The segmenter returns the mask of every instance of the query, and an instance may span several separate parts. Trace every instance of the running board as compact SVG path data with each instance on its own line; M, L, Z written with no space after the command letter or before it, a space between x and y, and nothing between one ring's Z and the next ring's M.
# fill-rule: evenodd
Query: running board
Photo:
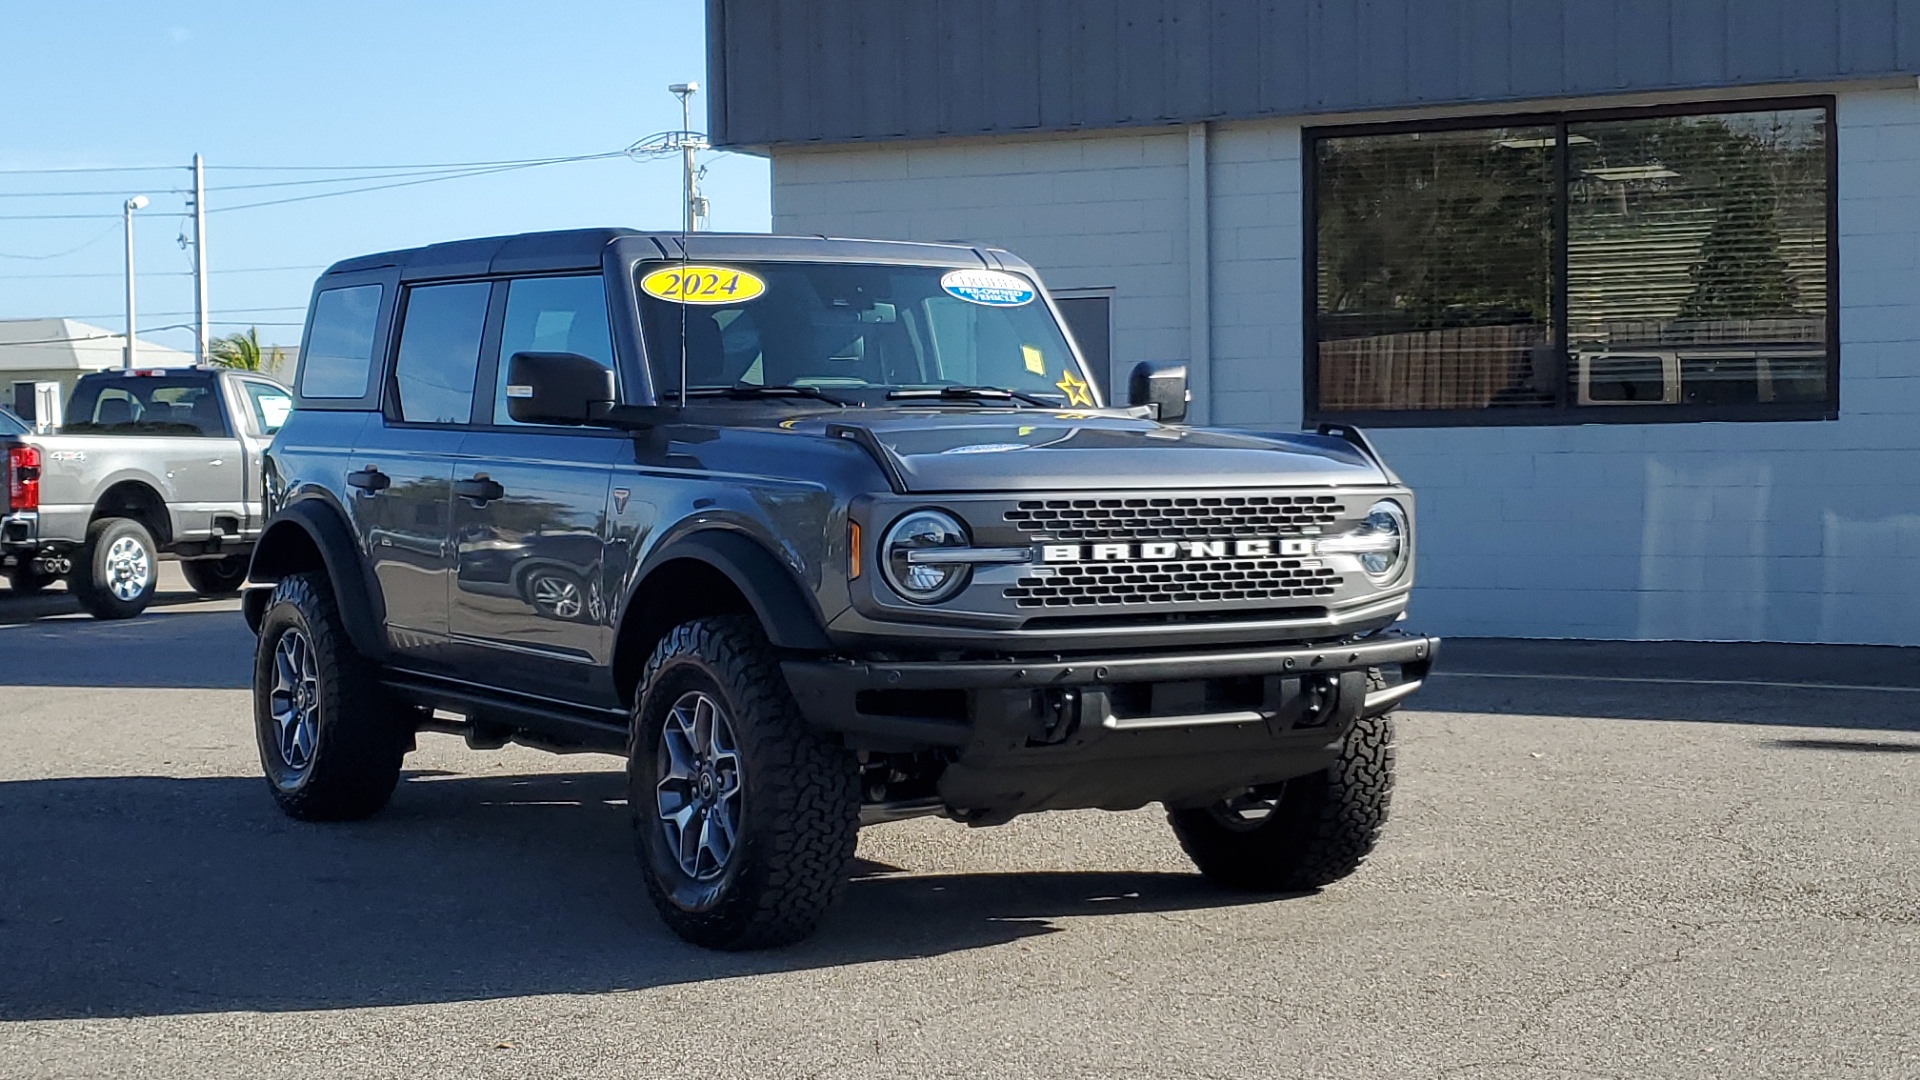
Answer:
M525 695L505 694L434 676L392 672L382 681L387 688L407 703L429 710L438 709L463 715L464 721L451 721L430 717L418 725L420 729L462 734L474 748L496 748L508 740L551 752L595 752L626 756L629 730L623 712L574 706Z

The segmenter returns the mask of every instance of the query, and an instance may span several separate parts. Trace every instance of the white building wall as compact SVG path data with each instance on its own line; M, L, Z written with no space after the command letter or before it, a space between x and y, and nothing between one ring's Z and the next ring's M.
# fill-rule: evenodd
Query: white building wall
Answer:
M1920 90L1846 92L1838 100L1842 416L1838 422L1381 429L1370 434L1419 497L1420 559L1413 625L1447 635L1768 640L1920 645ZM1051 287L1114 287L1116 371L1142 359L1186 358L1186 135L1122 132L1044 140L874 146L776 155L773 168L776 230L921 239L974 239L1008 247L1035 263ZM1301 413L1301 139L1297 123L1274 121L1217 125L1209 154L1213 414L1216 422L1258 428L1297 429Z

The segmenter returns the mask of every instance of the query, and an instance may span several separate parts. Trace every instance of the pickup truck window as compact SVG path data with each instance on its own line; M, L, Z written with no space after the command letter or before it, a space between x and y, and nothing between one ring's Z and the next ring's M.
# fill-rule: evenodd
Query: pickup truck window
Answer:
M417 287L407 294L406 308L394 376L400 418L411 423L461 424L470 422L481 340L491 288L486 282Z
M256 429L263 435L273 435L278 431L292 410L293 402L291 395L283 388L272 384L248 380L240 384L245 388L247 406L253 418Z
M492 410L492 423L500 425L516 424L508 415L505 393L509 359L517 352L569 352L588 357L612 369L614 364L604 282L596 275L516 279L509 284Z
M315 304L306 348L301 358L300 391L307 398L357 398L366 394L374 347L374 339L383 288L378 283L320 291Z
M951 281L958 273L950 267L795 262L727 265L749 274L765 287L744 301L725 303L698 300L686 305L642 291L641 312L656 384L670 393L678 386L683 306L689 388L744 385L799 386L851 390L986 385L1073 405L1092 405L1087 379L1039 291L1019 275L992 273L994 280L1024 286L990 297ZM638 277L672 267L655 261L639 264Z
M82 378L75 388L63 432L74 434L122 434L224 437L230 434L215 378L210 372L188 372L160 375L95 375Z

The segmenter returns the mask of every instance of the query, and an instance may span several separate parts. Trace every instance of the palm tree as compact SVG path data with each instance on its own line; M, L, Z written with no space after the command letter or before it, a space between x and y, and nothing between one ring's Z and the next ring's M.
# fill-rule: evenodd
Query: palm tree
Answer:
M209 343L208 360L217 367L256 371L266 369L277 369L285 357L279 347L273 347L263 356L256 327L251 327L246 331L213 338Z

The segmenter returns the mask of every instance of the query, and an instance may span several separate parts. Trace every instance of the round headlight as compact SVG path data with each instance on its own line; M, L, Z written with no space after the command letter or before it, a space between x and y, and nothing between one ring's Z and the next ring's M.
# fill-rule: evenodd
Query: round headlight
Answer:
M935 603L948 598L964 588L972 572L968 564L956 562L920 561L914 554L969 546L969 539L962 523L950 514L938 510L924 509L911 512L896 521L882 539L880 555L884 574L890 586L904 598L917 603Z
M1391 500L1382 500L1371 507L1357 535L1392 540L1391 545L1359 555L1363 570L1377 582L1384 582L1398 575L1403 568L1408 552L1408 530L1406 513L1398 503Z

